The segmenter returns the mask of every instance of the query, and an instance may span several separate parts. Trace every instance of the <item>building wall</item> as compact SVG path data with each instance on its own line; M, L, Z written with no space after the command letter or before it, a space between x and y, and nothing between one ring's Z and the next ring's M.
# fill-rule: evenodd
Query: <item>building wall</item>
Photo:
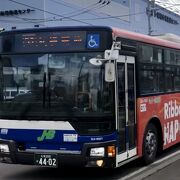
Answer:
M160 9L158 8L160 7L156 6L155 9L159 9L157 12L153 13L152 22L152 30L153 30L152 34L158 34L171 33L175 34L180 35L180 16L176 15L177 14L172 13L167 10Z
M148 18L146 12L147 4L148 0L100 0L90 0L92 1L84 0L30 0L32 1L26 0L0 0L0 26L8 30L14 28L18 29L25 28L31 28L35 26L43 27L52 26L92 25L103 25L119 27L125 29L146 34L148 34ZM167 33L172 33L180 35L180 16L174 14L155 5L156 12L160 13L160 15L152 16L151 19L152 33L153 35ZM20 10L24 11L17 14L2 15L1 12L10 11ZM171 19L178 22L177 24L173 24L167 21L167 20ZM28 13L27 9L34 10L29 12Z
M17 3L9 1L10 0L0 0L0 27L2 27L8 30L12 28L13 27L17 29L27 28L32 27L37 24L32 20L37 18L42 19L44 19L44 13L43 11L39 11L37 10L28 12L27 9L33 10L35 9L28 6L25 6L25 4L38 8L43 9L44 3L44 1L42 0L15 0ZM12 11L13 11L13 15L9 12ZM8 15L6 15L6 11L8 11ZM43 25L44 27L44 23L39 23ZM2 14L5 13L5 15Z

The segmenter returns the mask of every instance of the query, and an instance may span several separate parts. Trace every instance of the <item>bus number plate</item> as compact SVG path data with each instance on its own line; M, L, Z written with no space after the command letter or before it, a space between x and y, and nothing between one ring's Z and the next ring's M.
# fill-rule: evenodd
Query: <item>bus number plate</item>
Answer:
M55 167L55 169L58 165L58 161L57 154L35 154L35 160L34 158L35 164L35 165L49 167Z

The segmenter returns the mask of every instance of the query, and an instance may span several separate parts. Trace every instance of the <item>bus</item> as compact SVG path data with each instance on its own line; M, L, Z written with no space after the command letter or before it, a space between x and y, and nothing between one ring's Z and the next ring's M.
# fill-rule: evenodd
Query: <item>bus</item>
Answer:
M135 159L140 158L147 164L153 163L158 153L180 142L180 44L173 42L112 27L96 26L83 26L81 27L54 27L6 31L0 33L0 162L6 163L21 164L50 167L60 167L73 165L87 167L116 168ZM16 93L10 98L6 97L7 89L13 89ZM23 93L19 92L24 89Z

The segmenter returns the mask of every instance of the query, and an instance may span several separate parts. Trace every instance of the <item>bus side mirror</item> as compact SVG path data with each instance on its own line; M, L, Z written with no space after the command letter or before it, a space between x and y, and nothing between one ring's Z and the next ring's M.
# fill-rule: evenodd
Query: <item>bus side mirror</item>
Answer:
M105 64L105 81L108 82L114 82L115 80L115 67L114 63L108 62Z
M118 59L119 55L119 50L117 49L113 49L113 48L110 50L105 50L104 58L107 60L109 60L109 62L105 64L105 81L108 82L114 82L115 80L115 67L114 63L111 63L110 60L113 60Z

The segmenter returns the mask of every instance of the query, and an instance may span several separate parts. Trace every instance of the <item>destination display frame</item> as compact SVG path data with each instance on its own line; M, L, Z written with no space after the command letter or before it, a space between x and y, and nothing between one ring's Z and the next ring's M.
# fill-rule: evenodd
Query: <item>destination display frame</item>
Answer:
M110 43L112 39L112 34L107 31L91 31L79 30L73 31L67 30L69 31L51 31L25 32L21 31L17 33L6 33L1 35L0 38L1 45L0 46L0 51L2 54L27 53L40 53L49 52L54 53L59 52L90 51L103 51L106 49L111 47Z

